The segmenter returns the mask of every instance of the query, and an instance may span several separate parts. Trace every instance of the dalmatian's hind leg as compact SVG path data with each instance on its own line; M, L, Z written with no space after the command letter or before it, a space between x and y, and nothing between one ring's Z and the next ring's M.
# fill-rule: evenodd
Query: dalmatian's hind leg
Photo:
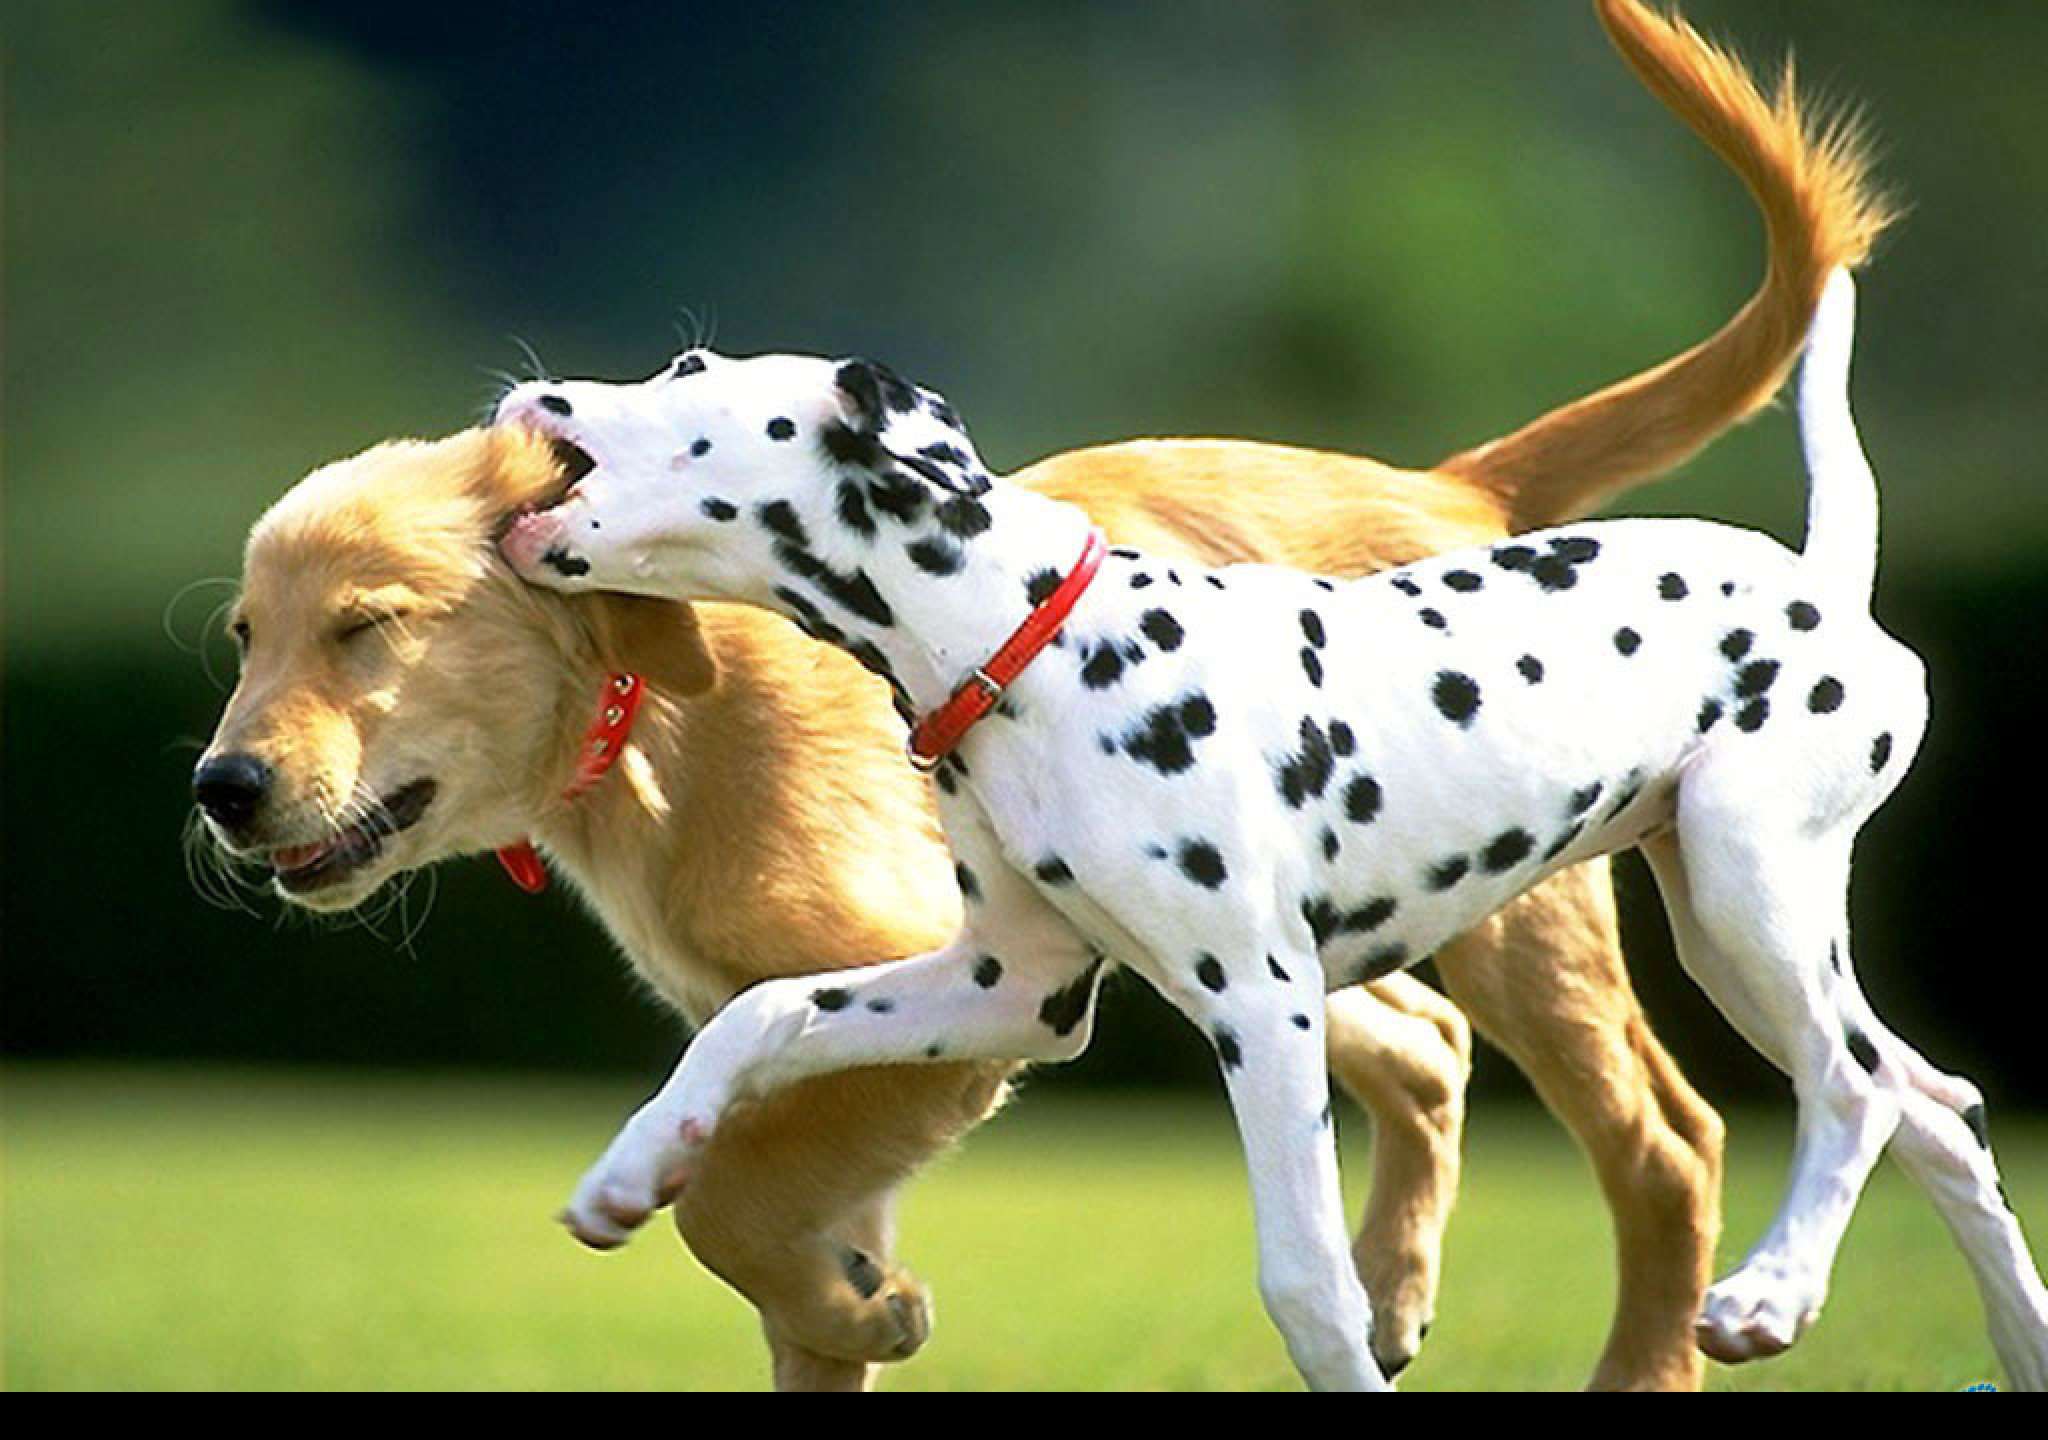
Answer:
M1970 1082L1941 1072L1880 1021L1857 985L1846 939L1846 919L1837 910L1831 930L1811 945L1823 958L1816 975L1798 977L1801 994L1820 993L1812 1022L1828 1028L1817 1037L1782 1025L1781 983L1734 973L1702 922L1688 865L1677 842L1668 837L1644 845L1666 901L1682 959L1737 1027L1768 1059L1793 1076L1801 1098L1800 1144L1795 1154L1794 1190L1778 1223L1741 1269L1711 1291L1698 1328L1702 1348L1721 1360L1742 1360L1783 1350L1818 1308L1834 1251L1861 1182L1853 1165L1824 1178L1820 1204L1800 1210L1799 1176L1837 1150L1812 1140L1811 1085L1800 1089L1798 1064L1813 1048L1828 1050L1836 1082L1873 1095L1878 1120L1895 1115L1889 1150L1936 1207L1963 1252L1980 1291L1994 1347L2016 1389L2048 1389L2048 1292L1999 1183L1980 1094ZM1757 914L1771 914L1778 890L1761 884L1747 901ZM1789 1302L1783 1296L1802 1285L1805 1298Z
M1889 1152L1938 1210L1969 1265L1981 1297L1993 1345L2015 1389L2048 1391L2048 1291L1999 1179L1981 1092L1969 1081L1938 1070L1884 1026L1867 1004L1844 954L1837 957L1844 1008L1884 1060L1902 1076L1902 1122Z
M1696 773L1681 794L1679 833L1645 843L1685 968L1737 1030L1792 1079L1798 1110L1795 1150L1786 1195L1770 1228L1735 1272L1709 1288L1695 1332L1704 1352L1729 1364L1785 1351L1815 1319L1825 1298L1833 1261L1867 1177L1900 1122L1902 1078L1846 1015L1830 985L1829 956L1845 947L1849 837L1758 843L1753 808L1722 811L1723 799Z

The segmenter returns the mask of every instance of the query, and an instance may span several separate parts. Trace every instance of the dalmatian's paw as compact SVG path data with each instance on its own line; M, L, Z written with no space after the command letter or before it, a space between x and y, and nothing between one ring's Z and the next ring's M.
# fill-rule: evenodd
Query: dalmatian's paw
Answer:
M598 1251L619 1248L657 1211L672 1203L685 1187L692 1164L710 1138L710 1124L690 1117L677 1121L644 1113L634 1116L596 1165L587 1172L558 1220L582 1243Z
M1779 1260L1754 1260L1708 1290L1695 1330L1698 1347L1712 1359L1731 1364L1773 1356L1789 1349L1818 1314L1825 1294L1803 1269Z

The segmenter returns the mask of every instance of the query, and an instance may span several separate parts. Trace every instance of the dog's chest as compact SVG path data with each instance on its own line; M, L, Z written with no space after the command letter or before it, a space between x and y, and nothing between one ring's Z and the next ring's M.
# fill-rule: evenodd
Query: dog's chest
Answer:
M1789 555L1764 536L1685 522L1630 522L1539 535L1349 583L1260 566L1210 571L1119 555L1097 580L1098 591L965 750L977 794L1014 865L1072 872L1082 885L1170 904L1177 890L1199 907L1213 899L1306 925L1335 983L1409 962L1559 865L1629 844L1667 816L1671 777L1689 750L1716 735L1761 733L1791 676L1815 687L1817 607L1799 598Z

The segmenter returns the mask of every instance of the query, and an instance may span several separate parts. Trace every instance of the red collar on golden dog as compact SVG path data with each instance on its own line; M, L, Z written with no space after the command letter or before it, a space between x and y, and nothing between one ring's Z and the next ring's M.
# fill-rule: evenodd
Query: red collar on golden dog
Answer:
M562 794L565 802L573 802L606 776L627 744L646 687L644 679L636 674L620 672L609 675L600 693L597 716L585 734L576 776ZM548 880L545 864L530 840L522 839L495 852L502 866L520 889L532 894L545 890Z

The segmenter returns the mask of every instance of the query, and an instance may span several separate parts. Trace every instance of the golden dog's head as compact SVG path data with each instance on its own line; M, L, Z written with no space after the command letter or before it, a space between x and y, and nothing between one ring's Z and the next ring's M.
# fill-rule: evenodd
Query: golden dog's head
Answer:
M494 541L519 513L559 501L584 467L573 451L512 429L467 432L438 442L393 441L311 473L259 519L246 544L242 590L228 617L241 657L240 678L194 775L194 795L212 841L235 862L266 868L277 892L308 909L337 910L357 905L395 874L453 855L496 849L522 836L560 797L605 674L632 669L672 699L700 692L713 682L712 662L688 606L610 596L563 598L524 587L497 558Z

